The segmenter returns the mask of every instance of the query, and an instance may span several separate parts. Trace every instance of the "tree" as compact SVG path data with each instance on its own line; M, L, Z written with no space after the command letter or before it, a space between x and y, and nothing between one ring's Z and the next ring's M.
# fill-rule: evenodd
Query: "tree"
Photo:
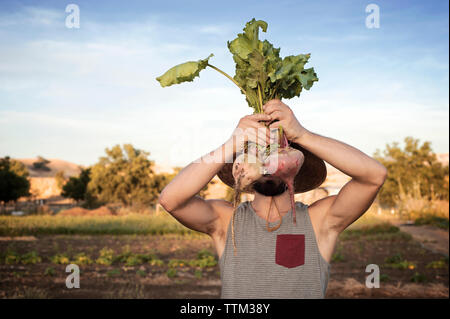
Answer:
M208 187L216 184L216 181L214 180L212 180L202 188L198 194L198 196L202 197L203 198L207 198L205 197L209 195L208 189L210 188Z
M99 162L92 167L91 172L91 181L89 182L88 189L100 202L107 203L120 203L126 206L135 205L146 205L156 203L160 191L167 181L163 176L155 175L152 167L154 163L148 159L149 153L135 148L130 144L125 144L122 148L119 144L110 149L105 150L107 156L100 158Z
M176 177L182 169L182 167L176 167L174 168L173 169L173 173L169 174L167 173L155 174L154 177L154 187L158 194L159 195L162 191L164 187L172 181L172 179ZM209 190L209 186L216 184L216 181L212 180L202 188L197 195L203 198L204 198L209 195L208 190Z
M55 176L55 180L58 188L62 190L63 187L66 180L65 175L63 170L60 170L56 172Z
M23 196L29 196L30 184L27 178L28 176L28 172L25 166L21 163L17 161L12 160L8 157L0 158L0 202L5 203L11 201L15 201L19 198Z
M33 163L33 168L37 170L48 171L52 170L46 166L50 161L46 159L41 156L38 156L38 160L34 162Z
M77 201L85 200L89 199L88 188L88 184L90 181L90 168L82 169L78 177L70 177L66 184L62 187L62 191L61 195L67 198L71 198Z
M382 153L378 148L373 157L381 162L388 169L388 176L379 194L380 203L389 206L394 206L408 195L415 197L424 197L430 200L438 199L445 200L449 200L449 186L448 182L449 170L449 166L443 166L437 159L436 154L432 151L430 142L425 142L419 146L419 140L412 137L407 137L404 139L405 145L404 149L400 148L397 142L392 143L392 145L387 144L385 149Z

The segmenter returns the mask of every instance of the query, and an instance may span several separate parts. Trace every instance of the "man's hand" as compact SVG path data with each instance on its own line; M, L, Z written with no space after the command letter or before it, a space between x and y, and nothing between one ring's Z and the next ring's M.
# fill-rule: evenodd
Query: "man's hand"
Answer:
M265 114L269 115L274 122L269 126L271 130L276 129L281 125L286 136L289 141L298 141L304 134L308 132L299 122L295 116L292 110L285 104L278 99L272 99L266 103L263 107Z
M232 143L234 153L239 152L243 150L245 142L253 142L257 144L264 145L270 144L270 132L268 128L262 122L269 122L273 119L269 115L265 114L251 114L253 115L248 115L241 118L237 126L229 140L225 143Z

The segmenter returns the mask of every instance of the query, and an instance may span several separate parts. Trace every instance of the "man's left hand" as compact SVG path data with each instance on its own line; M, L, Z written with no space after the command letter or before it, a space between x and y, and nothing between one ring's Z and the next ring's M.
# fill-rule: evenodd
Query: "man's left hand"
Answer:
M281 125L286 136L289 141L298 142L303 135L308 132L300 123L295 116L293 112L288 105L285 104L278 99L272 99L266 103L263 107L264 113L270 116L274 122L269 126L271 130L277 129Z

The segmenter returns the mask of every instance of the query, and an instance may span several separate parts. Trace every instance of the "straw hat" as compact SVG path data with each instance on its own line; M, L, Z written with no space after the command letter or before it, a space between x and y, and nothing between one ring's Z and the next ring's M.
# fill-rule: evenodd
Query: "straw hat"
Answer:
M304 155L304 162L298 174L296 175L294 183L295 193L302 193L317 188L325 181L327 174L326 167L324 161L298 144L294 143L290 143L290 146L301 151ZM233 188L235 183L232 172L233 163L226 163L219 173L217 175L225 184Z

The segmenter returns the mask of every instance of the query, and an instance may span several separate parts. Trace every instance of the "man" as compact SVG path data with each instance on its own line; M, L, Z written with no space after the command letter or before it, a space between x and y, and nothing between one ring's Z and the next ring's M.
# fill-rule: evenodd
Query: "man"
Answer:
M243 117L231 138L220 147L209 154L209 156L221 156L222 161L196 161L184 168L162 192L159 201L162 206L184 225L194 230L208 234L214 242L219 258L221 273L223 298L324 298L326 290L331 257L339 234L357 219L369 208L386 178L387 170L383 165L355 148L339 141L316 134L303 127L288 106L275 98L264 105L264 114L256 114ZM266 177L254 184L254 201L242 203L237 209L234 224L237 253L233 253L230 222L235 211L232 204L224 200L205 200L195 195L217 174L224 176L223 169L244 146L242 140L263 144L271 139L270 131L263 123L270 124L270 129L274 129L281 125L288 140L300 146L310 157L324 160L352 178L337 194L319 200L308 206L300 202L296 203L297 222L293 224L290 200L286 187ZM303 192L312 186L317 187L317 175L310 171L302 177L302 168L295 180L305 185ZM308 185L308 178L316 180Z

